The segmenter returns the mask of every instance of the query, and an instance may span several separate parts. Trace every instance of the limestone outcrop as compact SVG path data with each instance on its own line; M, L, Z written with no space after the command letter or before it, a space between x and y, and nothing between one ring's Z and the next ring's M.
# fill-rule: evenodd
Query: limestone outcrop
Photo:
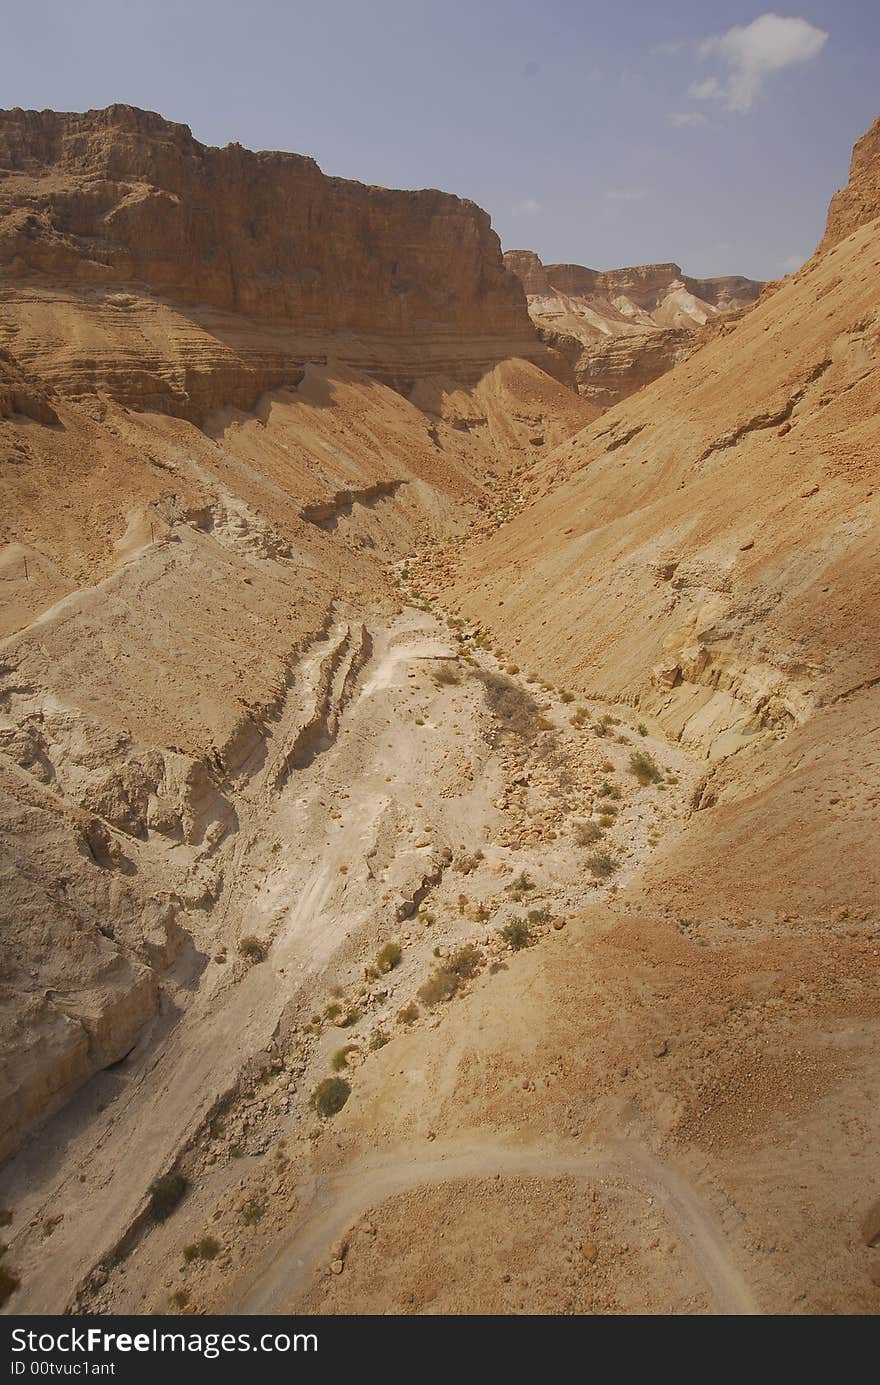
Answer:
M820 253L831 248L862 226L880 216L880 117L854 145L849 179L845 187L836 192L830 203L824 235L819 247Z
M602 272L574 264L543 265L534 251L511 250L505 253L505 263L520 278L528 299L529 311L543 341L570 361L579 392L603 409L635 393L684 359L708 325L753 303L764 285L737 275L698 280L687 275L674 263L635 266Z
M519 281L506 270L488 215L471 202L436 190L398 192L325 176L313 159L296 154L249 151L236 144L220 149L200 145L187 127L127 105L78 114L14 110L0 113L0 345L13 336L18 363L76 397L102 388L123 402L194 418L225 404L248 408L263 390L291 382L306 361L343 360L404 388L412 379L437 371L471 383L502 359L518 355L566 371L534 334Z

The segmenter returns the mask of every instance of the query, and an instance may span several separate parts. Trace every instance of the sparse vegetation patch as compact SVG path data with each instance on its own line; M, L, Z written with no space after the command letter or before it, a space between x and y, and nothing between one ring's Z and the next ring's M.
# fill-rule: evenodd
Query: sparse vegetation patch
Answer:
M173 1212L186 1194L190 1185L188 1179L177 1171L156 1178L149 1188L148 1193L150 1199L149 1212L153 1220L157 1222L165 1221Z
M266 959L267 947L265 941L253 935L247 935L239 940L238 950L243 959L251 964L259 963Z
M318 1084L313 1091L310 1098L310 1105L321 1118L328 1118L336 1114L344 1107L351 1093L351 1086L345 1079L338 1077L331 1077L325 1079Z
M629 768L643 787L653 783L658 784L662 782L663 774L648 751L640 750L632 753L629 760Z
M599 878L609 878L618 868L618 863L615 857L606 851L599 851L592 854L587 861L593 875Z
M527 921L522 918L514 918L498 932L504 941L512 950L519 950L527 946L531 940L531 929Z

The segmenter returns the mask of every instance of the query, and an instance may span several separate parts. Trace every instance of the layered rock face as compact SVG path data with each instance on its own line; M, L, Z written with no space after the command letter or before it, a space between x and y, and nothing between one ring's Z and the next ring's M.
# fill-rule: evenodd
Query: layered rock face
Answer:
M704 760L705 776L682 834L672 837L661 808L658 853L633 891L621 892L616 928L629 997L640 965L659 989L639 994L635 1011L667 1025L671 1050L637 1086L640 1109L653 1086L658 1107L675 1113L670 1146L700 1162L771 1235L754 1238L799 1262L796 1312L876 1311L876 1254L859 1225L871 1200L863 1173L875 1160L880 997L876 964L880 922L880 385L879 223L867 194L880 175L877 126L858 149L851 188L835 199L825 249L740 318L721 324L706 345L639 395L622 403L541 463L546 493L437 582L442 591L520 663L590 707L610 695L630 705L630 744L633 723L659 724ZM580 988L570 1001L583 1037L559 1046L578 1055L579 1080L590 1040L607 1053L607 1030L580 1018L589 1011ZM773 1295L766 1254L747 1271L767 1304ZM743 989L743 1000L720 999L732 976ZM564 1008L541 972L550 1011ZM704 961L716 977L705 991L698 980ZM594 968L586 932L577 944ZM600 927L616 912L596 910Z
M467 609L497 630L517 628L527 662L588 692L625 699L661 719L671 733L725 767L714 778L734 798L727 758L746 745L765 762L762 776L784 775L786 752L775 743L789 735L806 744L822 736L831 705L877 702L878 626L871 613L877 598L877 449L880 432L880 330L875 271L880 223L873 217L815 257L743 316L721 323L703 348L640 395L623 403L540 463L534 478L547 494L474 554L458 589ZM857 146L851 195L836 195L837 208L864 198L880 167L877 126ZM854 765L853 783L865 778Z
M831 200L824 235L819 247L820 253L830 249L857 229L880 216L880 117L854 146L848 183Z
M285 153L253 153L237 145L210 149L194 139L188 128L125 105L79 114L14 110L0 114L0 331L14 338L17 359L72 396L103 387L120 400L194 417L214 407L250 403L263 388L289 382L303 362L342 359L398 384L437 370L471 383L500 360L517 354L552 366L552 356L534 335L519 282L506 270L487 214L468 201L438 191L396 192L325 176L311 158Z
M755 301L764 285L735 275L701 280L684 275L678 264L643 265L602 272L575 264L544 265L533 251L506 251L505 263L520 279L527 295L530 313L543 340L570 360L580 392L601 408L608 407L636 392L685 358L698 339L699 330L721 315L738 311Z
M0 823L4 954L0 979L2 1157L88 1078L147 1039L164 997L193 987L231 919L253 827L247 799L279 722L295 726L304 713L299 664L336 623L333 612L393 604L387 561L410 550L418 532L455 532L481 512L503 472L530 462L596 415L587 402L532 363L552 357L534 334L519 281L506 270L486 213L441 192L397 193L325 177L308 157L204 148L186 128L121 105L80 116L15 111L0 115L0 586Z

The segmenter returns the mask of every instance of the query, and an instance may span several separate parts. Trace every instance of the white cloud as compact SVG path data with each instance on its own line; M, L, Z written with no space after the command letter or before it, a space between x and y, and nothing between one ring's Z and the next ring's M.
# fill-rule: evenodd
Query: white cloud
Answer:
M707 125L707 117L700 112L671 112L668 117L670 124L677 128L697 127Z
M512 209L513 215L534 215L538 213L542 210L542 205L539 201L529 198L517 204Z
M768 12L745 26L735 26L723 33L703 40L697 50L701 58L718 62L727 73L723 80L713 76L691 85L688 95L697 100L718 99L729 112L746 112L751 109L770 76L786 68L804 63L816 57L825 45L829 34L800 17L784 17Z
M639 201L645 198L647 194L646 189L636 188L619 188L608 190L605 194L606 201L615 202L632 202Z
M692 99L703 100L720 96L722 92L721 86L716 77L709 77L701 81L691 83L688 88L688 94Z
M805 261L806 256L798 254L794 254L782 261L782 268L785 274L794 273L801 268Z

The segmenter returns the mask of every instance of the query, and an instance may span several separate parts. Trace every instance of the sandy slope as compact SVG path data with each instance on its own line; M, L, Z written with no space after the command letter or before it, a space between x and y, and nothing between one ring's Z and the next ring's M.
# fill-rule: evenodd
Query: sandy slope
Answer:
M38 374L3 355L0 418L6 524L0 576L10 596L2 653L0 748L6 1141L0 1204L12 1211L4 1263L22 1278L5 1311L310 1309L317 1312L872 1313L878 1305L880 918L877 564L878 221L853 215L873 185L859 158L859 197L842 200L846 234L670 375L597 422L573 394L525 361L505 361L466 388L456 375L409 381L405 396L343 367L312 366L245 412L226 405L202 421L128 410L112 393L47 392ZM186 1198L161 1225L146 1215L150 1180L173 1168L190 1180ZM319 1118L310 1096L334 1072L352 1087L338 1115ZM659 772L640 784L630 757L647 750Z
M315 1127L307 1112L308 1093L343 1040L362 1062L371 1030L400 1031L394 1017L430 972L432 952L475 938L487 958L507 966L496 928L531 905L545 918L583 905L609 887L590 878L569 839L570 823L602 812L601 782L625 768L631 743L614 735L589 739L558 700L542 731L540 706L482 652L474 666L461 660L456 633L411 610L390 627L369 629L363 662L329 690L331 716L281 777L273 743L239 804L240 828L231 868L238 885L231 903L240 931L272 941L268 960L249 969L224 957L203 959L198 991L186 998L183 975L173 1027L141 1045L106 1083L107 1114L79 1130L71 1109L8 1169L4 1194L39 1230L16 1238L14 1252L25 1273L17 1307L26 1311L54 1310L137 1220L149 1178L181 1157L196 1186L185 1211L142 1241L99 1294L96 1302L136 1308L157 1298L151 1280L188 1224L195 1227L238 1167L257 1184L270 1164L265 1147L286 1132L295 1142L288 1181L307 1175ZM654 821L675 822L677 804L693 776L686 759L663 750L663 759L685 775L662 805L657 791L623 788L606 841L623 852L613 881L625 883L651 849ZM365 963L388 935L402 940L402 965L358 1003L364 1015L343 1031L313 1026L307 1017L342 985L348 1007ZM281 1073L256 1128L233 1124L256 1072ZM327 648L343 635L340 626L313 648L300 673L303 683L316 680ZM482 667L513 700L512 722L487 696ZM532 876L519 912L510 885L524 869ZM211 1108L231 1090L222 1130L212 1131ZM444 1008L414 1024L432 1034ZM46 1262L42 1238L52 1226L52 1256ZM240 1143L251 1155L239 1164L230 1152ZM410 923L408 900L426 900ZM557 936L548 922L537 923L537 935ZM480 898L486 905L485 921L471 913ZM636 743L656 750L660 743L637 735ZM437 684L431 666L451 671ZM286 744L283 723L273 741ZM137 1165L137 1179L121 1172Z

